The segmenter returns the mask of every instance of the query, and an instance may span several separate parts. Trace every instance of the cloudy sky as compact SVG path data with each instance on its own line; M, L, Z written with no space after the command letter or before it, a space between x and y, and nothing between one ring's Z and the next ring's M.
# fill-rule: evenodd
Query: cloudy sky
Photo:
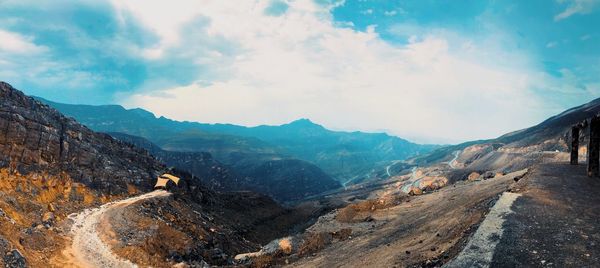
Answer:
M569 107L587 102L600 96L600 0L434 1L430 0L398 1L267 0L263 1L185 0L157 1L153 0L67 1L0 0L0 79L32 95L67 103L103 104L118 103L130 108L140 107L173 119L215 123L220 122L246 125L281 124L300 118L308 118L329 128L343 130L383 131L419 142L449 143L493 137L534 124Z

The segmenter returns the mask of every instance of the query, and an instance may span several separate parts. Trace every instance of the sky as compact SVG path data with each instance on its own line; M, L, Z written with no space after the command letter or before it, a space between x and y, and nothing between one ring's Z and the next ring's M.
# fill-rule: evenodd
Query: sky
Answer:
M214 0L145 0L67 1L0 0L0 79L29 94L60 102L83 104L120 104L129 108L140 107L167 118L210 123L230 123L251 126L263 124L279 125L301 118L308 118L331 129L385 132L422 143L453 143L494 137L536 124L561 111L600 97L600 0L476 0L471 1L291 0Z

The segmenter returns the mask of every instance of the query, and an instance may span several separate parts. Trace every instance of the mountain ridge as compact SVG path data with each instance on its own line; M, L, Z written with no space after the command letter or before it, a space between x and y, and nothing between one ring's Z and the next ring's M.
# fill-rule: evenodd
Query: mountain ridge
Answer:
M63 104L41 99L48 104L77 119L97 131L106 132L119 132L146 138L166 150L183 151L208 151L218 160L226 164L238 159L234 154L252 155L262 159L279 158L295 158L313 163L341 182L349 181L368 173L376 166L385 166L391 161L400 160L428 152L440 146L434 145L422 145L410 142L404 139L384 133L368 133L359 131L351 132L330 130L305 118L299 119L286 124L273 126L269 125L261 125L253 127L247 127L230 124L209 124L185 121L177 121L162 117L156 117L152 113L139 108L129 109L112 105L98 106ZM144 116L138 116L141 110Z

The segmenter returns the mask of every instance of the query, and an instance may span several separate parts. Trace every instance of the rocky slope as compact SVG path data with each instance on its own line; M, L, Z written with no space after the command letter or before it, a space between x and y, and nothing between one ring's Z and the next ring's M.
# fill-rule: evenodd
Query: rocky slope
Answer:
M317 167L307 162L293 159L282 159L266 160L257 166L256 162L243 158L231 165L225 165L214 159L210 153L202 152L181 152L164 150L143 138L125 134L111 132L110 135L118 139L146 149L161 161L169 165L192 174L199 179L201 183L213 190L224 191L252 191L265 194L281 202L288 202L299 201L306 197L339 187L339 183L323 172Z
M572 126L600 113L600 98L587 103L567 110L531 127L506 134L495 139L474 141L456 145L440 148L429 153L409 160L408 163L420 166L429 166L450 161L457 152L456 168L461 171L458 179L466 179L471 172L476 172L480 173L488 171L497 172L508 172L521 169L543 161L549 157L547 153L556 151L568 152L570 140L569 134ZM586 128L581 132L580 141L580 159L586 159L587 134L590 130Z
M247 193L222 194L205 189L197 179L187 173L168 169L146 151L117 140L106 134L97 133L13 88L8 83L0 82L0 206L0 262L11 267L62 267L69 266L64 250L71 243L69 231L72 223L67 216L115 200L137 195L151 190L156 176L166 171L181 177L180 185L173 189L174 194L170 197L133 204L124 221L110 221L109 233L117 234L115 243L111 237L105 237L119 256L127 258L129 249L134 249L137 257L133 262L144 265L157 264L168 266L181 262L198 264L204 262L222 265L231 263L233 255L253 249L273 237L282 235L291 227L311 217L314 209L294 210L282 208L269 198L259 194ZM131 233L145 233L151 235L132 238Z
M57 111L41 103L26 96L2 81L0 85L0 128L2 132L0 136L0 164L22 173L41 170L53 173L65 172L74 179L92 189L97 189L112 194L127 193L128 186L145 190L151 189L151 178L155 177L165 167L144 151L117 141L108 135L96 133L81 125L71 118L63 116Z
M302 267L339 266L414 267L463 267L477 265L496 267L515 266L589 266L597 260L597 224L593 219L599 213L590 207L594 189L598 188L598 179L586 177L585 167L569 165L568 132L573 125L600 113L600 99L589 103L566 111L530 128L507 134L496 139L471 142L439 149L428 155L392 165L387 171L393 173L385 181L356 184L345 191L330 193L326 197L346 200L354 203L323 216L301 236L281 239L275 250L260 252L262 262ZM585 147L580 153L580 159L585 159ZM589 130L583 129L584 141Z

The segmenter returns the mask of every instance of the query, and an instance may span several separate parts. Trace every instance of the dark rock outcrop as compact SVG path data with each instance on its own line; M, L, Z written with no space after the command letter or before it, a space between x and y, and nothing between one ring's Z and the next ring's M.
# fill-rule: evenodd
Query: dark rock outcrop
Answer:
M4 82L0 82L0 166L13 168L22 173L40 170L55 172L66 171L71 177L93 189L100 189L109 193L122 193L126 191L127 183L143 189L151 189L153 181L159 171L164 169L163 165L144 151L114 139L108 135L94 132L70 118L64 116L54 109L31 98Z

